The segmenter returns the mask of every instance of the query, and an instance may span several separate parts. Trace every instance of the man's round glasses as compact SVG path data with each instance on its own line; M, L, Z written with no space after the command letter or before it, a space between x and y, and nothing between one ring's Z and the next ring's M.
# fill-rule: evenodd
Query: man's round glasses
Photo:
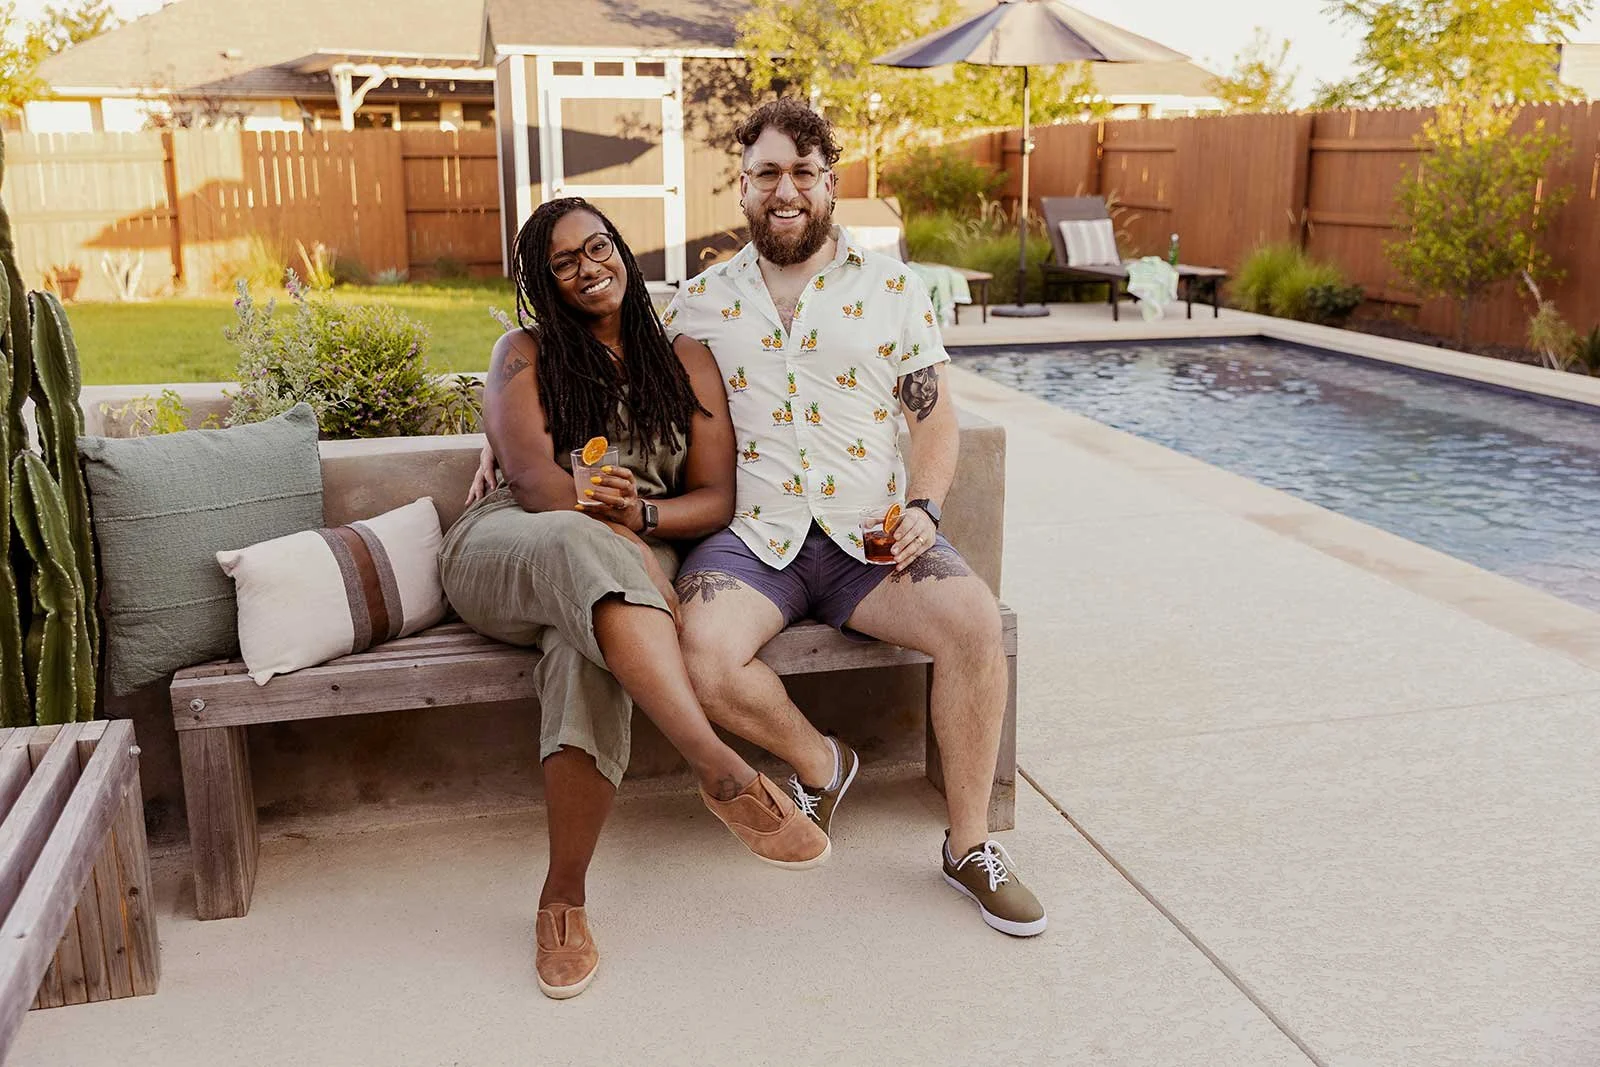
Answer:
M814 188L828 168L809 163L800 163L790 168L783 168L773 164L759 164L744 171L756 189L763 192L770 192L776 189L780 183L784 174L788 173L795 188L802 191Z
M581 256L597 264L604 263L612 257L615 246L609 235L604 233L595 233L585 240L581 248ZM559 254L548 261L549 271L559 280L565 281L573 279L578 275L581 263L579 253L572 252Z

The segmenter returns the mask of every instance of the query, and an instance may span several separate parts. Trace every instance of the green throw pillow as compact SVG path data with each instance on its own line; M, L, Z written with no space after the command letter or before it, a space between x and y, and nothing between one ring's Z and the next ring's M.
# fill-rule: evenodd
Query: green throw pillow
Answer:
M216 554L322 526L322 484L315 414L302 403L284 414L263 422L219 430L201 430L127 439L85 437L80 439L101 566L106 638L107 686L112 695L122 695L159 680L179 668L236 654L238 646L234 585L217 564Z

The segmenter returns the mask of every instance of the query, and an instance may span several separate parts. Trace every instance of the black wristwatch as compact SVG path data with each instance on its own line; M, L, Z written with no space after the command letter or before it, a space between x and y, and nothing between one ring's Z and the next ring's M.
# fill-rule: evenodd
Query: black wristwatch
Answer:
M918 498L906 502L906 508L916 508L923 511L933 522L937 530L940 526L941 514L939 507L927 498Z
M641 500L642 521L643 525L642 533L650 534L659 524L659 515L657 505L647 500Z

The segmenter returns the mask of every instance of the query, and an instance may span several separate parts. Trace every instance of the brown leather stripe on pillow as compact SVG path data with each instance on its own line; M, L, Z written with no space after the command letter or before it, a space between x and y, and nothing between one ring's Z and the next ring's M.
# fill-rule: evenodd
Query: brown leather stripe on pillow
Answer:
M331 529L321 529L317 532L329 546L340 569L354 630L352 652L364 651L377 640L384 640L390 632L389 616L383 596L382 583L371 553L362 537L347 526Z
M378 577L380 589L389 627L382 631L374 624L374 634L381 632L385 635L375 640L391 640L398 637L404 626L404 613L394 567L381 540L364 522L354 522L349 525L365 544L369 552Z

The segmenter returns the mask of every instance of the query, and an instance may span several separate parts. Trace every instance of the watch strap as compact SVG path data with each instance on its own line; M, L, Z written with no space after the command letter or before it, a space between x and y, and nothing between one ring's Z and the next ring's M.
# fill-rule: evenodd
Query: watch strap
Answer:
M907 501L905 508L916 508L923 511L935 525L936 529L940 526L941 517L939 508L928 498L919 498Z

